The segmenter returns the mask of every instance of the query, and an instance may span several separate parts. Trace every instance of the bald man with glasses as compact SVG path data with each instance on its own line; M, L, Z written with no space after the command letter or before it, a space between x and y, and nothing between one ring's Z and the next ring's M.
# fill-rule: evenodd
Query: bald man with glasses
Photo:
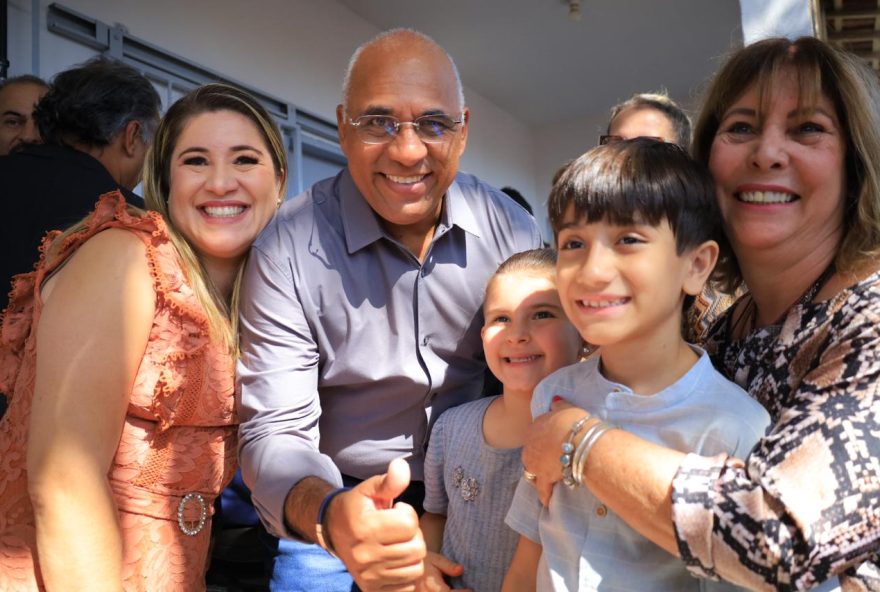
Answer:
M542 245L535 220L505 195L457 168L467 141L469 117L455 65L446 52L426 36L410 30L392 30L359 47L350 61L337 114L339 140L349 163L343 171L288 202L255 243L246 269L241 301L241 465L256 506L270 532L281 537L272 590L351 590L353 582L362 589L410 589L422 573L425 550L416 518L423 499L423 462L432 423L443 410L480 396L486 366L480 340L482 298L486 280L509 255Z

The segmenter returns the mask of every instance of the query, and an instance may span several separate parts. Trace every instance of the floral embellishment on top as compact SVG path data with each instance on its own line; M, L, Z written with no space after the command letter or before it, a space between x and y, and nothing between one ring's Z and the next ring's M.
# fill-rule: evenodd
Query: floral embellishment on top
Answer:
M480 486L475 477L466 477L463 467L458 466L453 470L452 479L453 487L460 490L460 494L465 501L474 501L480 492Z

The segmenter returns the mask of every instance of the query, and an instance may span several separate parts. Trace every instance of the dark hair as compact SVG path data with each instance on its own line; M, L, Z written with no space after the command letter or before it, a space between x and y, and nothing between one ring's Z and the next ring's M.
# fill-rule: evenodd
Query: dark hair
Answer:
M880 253L880 176L876 162L880 149L880 87L876 73L859 57L812 37L802 37L792 41L785 38L772 38L757 42L735 52L716 75L706 93L703 107L695 127L693 154L699 162L708 163L712 144L725 113L753 84L757 89L762 118L772 97L773 86L784 72L793 72L799 90L798 109L812 109L823 94L834 106L845 144L844 159L846 188L843 237L835 258L836 269L847 271L852 270L869 261L875 261ZM720 262L718 266L728 289L741 284L741 273L735 258Z
M528 213L533 214L533 209L531 205L525 197L518 190L510 186L506 186L499 189L504 193L513 199L517 203L523 207Z
M675 237L678 255L709 240L715 240L722 244L720 211L715 197L714 183L705 166L695 161L678 145L645 138L637 138L600 146L588 151L568 165L550 192L548 210L554 233L558 234L567 210L573 206L576 219L584 219L589 223L606 220L614 224L626 225L636 222L658 225L666 219Z
M41 78L37 76L29 74L24 74L0 81L0 91L10 86L18 84L30 84L49 89L49 85Z
M60 144L73 141L91 146L106 146L133 120L141 123L145 141L149 141L158 118L161 104L159 96L149 81L135 69L120 62L103 57L98 57L58 74L54 79L49 91L36 105L34 116L44 142L48 144Z
M691 139L691 123L689 118L680 106L665 94L661 93L639 93L634 95L629 99L612 107L606 133L610 133L611 128L615 118L627 109L653 109L663 114L670 122L676 137L676 143L685 150L689 150Z

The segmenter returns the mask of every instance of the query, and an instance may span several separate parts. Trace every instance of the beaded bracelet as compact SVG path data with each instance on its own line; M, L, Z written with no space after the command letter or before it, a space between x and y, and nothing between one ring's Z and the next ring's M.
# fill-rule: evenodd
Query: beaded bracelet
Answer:
M591 426L589 431L580 442L574 457L572 469L572 477L574 482L578 485L583 484L584 472L585 463L593 447L604 434L617 427L601 421Z
M316 540L318 545L334 557L337 557L332 547L332 543L329 537L329 532L325 532L326 530L324 523L326 516L325 514L330 502L338 495L352 489L349 487L343 487L332 490L328 493L323 500L319 508L316 520Z
M559 459L562 467L563 482L570 487L574 487L574 482L572 478L572 454L575 450L574 439L591 416L587 414L572 425L570 433L567 440L561 444L562 454Z

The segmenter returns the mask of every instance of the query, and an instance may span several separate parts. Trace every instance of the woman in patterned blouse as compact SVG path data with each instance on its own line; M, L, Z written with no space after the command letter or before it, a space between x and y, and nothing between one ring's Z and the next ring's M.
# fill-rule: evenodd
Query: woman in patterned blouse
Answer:
M682 558L696 576L723 579L756 590L802 590L807 589L880 590L880 315L880 167L880 90L876 74L856 58L813 38L770 39L735 52L713 81L695 131L694 155L712 171L730 245L735 256L721 263L718 270L730 290L743 282L749 290L708 332L706 346L718 368L768 408L774 423L745 460L726 457L705 458L658 447L617 429L605 432L583 464L583 483L612 510L659 545ZM537 475L536 485L546 500L554 483L562 478L559 451L573 424L586 413L560 400L532 426L523 456L525 468Z

